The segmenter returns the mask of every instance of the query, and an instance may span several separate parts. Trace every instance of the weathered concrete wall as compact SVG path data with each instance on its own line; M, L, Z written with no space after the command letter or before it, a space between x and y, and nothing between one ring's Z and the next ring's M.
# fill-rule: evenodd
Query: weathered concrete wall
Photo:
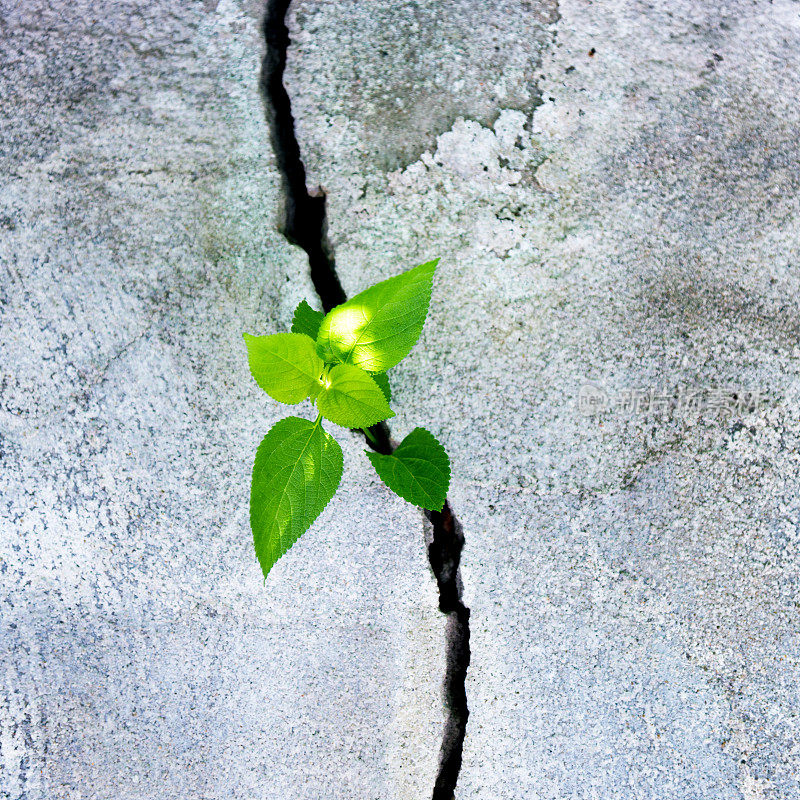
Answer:
M798 343L800 6L787 0L719 5L563 2L293 2L287 80L310 182L327 188L330 235L347 292L436 255L443 256L423 341L393 375L396 439L421 422L443 439L454 461L451 501L467 537L461 566L471 618L470 719L457 798L488 800L786 800L800 795L800 495ZM263 583L252 555L246 516L248 471L258 438L282 413L248 381L239 332L284 330L296 301L311 294L304 258L276 233L281 197L256 90L259 8L235 3L26 3L3 6L3 98L0 282L1 645L0 790L3 798L422 798L430 796L441 732L442 622L425 558L421 517L377 484L354 439L342 433L346 480L331 506ZM605 391L606 410L585 417L577 406L588 381ZM654 391L665 408L629 410L620 402L630 390ZM684 393L702 390L700 408L687 407Z
M472 662L467 687L471 712L459 798L617 798L782 800L800 795L800 633L798 355L800 132L800 7L795 3L669 4L561 2L557 13L525 2L503 4L489 21L475 5L441 4L327 4L297 3L289 87L299 112L298 130L312 176L330 190L330 231L343 281L349 291L434 255L442 255L433 308L421 344L392 377L401 414L391 425L398 438L424 418L447 445L455 463L451 500L467 536L462 568L472 619ZM427 151L387 173L397 150L390 139L384 161L373 154L382 129L372 118L383 108L415 108L408 63L388 60L370 33L384 15L410 31L421 65L415 79L440 88L440 106L460 116L432 133L386 111L381 124L414 130L408 140ZM629 412L618 402L627 389L666 395L667 410ZM606 412L586 417L576 407L586 381L602 386L610 399ZM543 96L539 108L502 94L515 65L523 65L527 97ZM708 389L698 410L683 405L681 392ZM451 67L467 52L473 59L457 85ZM742 407L728 414L708 406L716 397ZM761 393L757 404L741 404L743 389Z
M241 332L286 330L295 304L311 292L304 255L286 245L276 229L281 199L257 87L261 43L257 10L235 3L26 2L2 4L2 79L0 298L0 797L11 800L141 799L422 797L433 783L441 729L442 627L419 514L381 488L353 436L337 431L345 452L345 477L338 498L264 583L252 551L247 516L250 471L256 444L284 411L259 391L248 376Z

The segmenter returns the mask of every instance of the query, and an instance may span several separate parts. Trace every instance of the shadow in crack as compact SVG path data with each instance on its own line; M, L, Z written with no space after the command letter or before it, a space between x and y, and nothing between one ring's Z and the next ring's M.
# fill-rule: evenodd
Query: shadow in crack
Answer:
M267 4L263 27L267 50L262 65L261 84L272 143L282 180L285 200L285 217L282 232L288 241L302 248L307 253L312 281L325 312L346 301L346 297L337 274L333 250L327 238L326 199L323 191L309 192L306 183L306 172L296 134L290 99L283 80L290 38L285 19L291 0L270 0ZM440 611L448 616L446 631L446 671L443 688L447 714L440 753L439 769L431 800L452 800L461 766L468 712L465 681L470 659L469 609L463 603L459 566L464 539L460 526L447 501L441 512L425 512L433 531L428 547L429 562L438 586ZM389 428L384 422L370 428L364 440L375 451L389 455L394 449Z

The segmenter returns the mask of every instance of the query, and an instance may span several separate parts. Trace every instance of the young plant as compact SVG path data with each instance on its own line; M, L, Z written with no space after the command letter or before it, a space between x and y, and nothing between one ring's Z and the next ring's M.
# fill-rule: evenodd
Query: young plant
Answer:
M372 440L368 428L393 416L388 371L408 355L420 336L430 302L436 259L375 285L323 315L303 300L295 310L291 332L256 337L245 333L250 370L258 386L280 403L296 404L310 398L319 411L314 422L293 415L276 423L263 439L256 452L251 488L250 517L256 553L265 577L274 564L313 523L337 491L343 473L343 457L340 445L322 426L323 419L347 428L361 429ZM417 426L390 455L365 451L383 482L400 497L424 509L440 511L445 503L450 477L449 459L442 445L425 429Z

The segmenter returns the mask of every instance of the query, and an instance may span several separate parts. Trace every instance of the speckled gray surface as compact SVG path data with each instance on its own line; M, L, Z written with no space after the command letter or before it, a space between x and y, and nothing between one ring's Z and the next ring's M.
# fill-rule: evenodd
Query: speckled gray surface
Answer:
M294 3L288 83L310 179L329 191L330 231L347 291L435 255L443 257L423 342L394 374L397 438L421 422L442 438L453 458L452 504L466 531L463 577L472 619L471 712L458 800L792 800L800 795L800 495L798 343L800 7L795 3L589 3L319 3ZM376 483L355 441L344 434L346 480L333 504L262 585L246 531L246 488L253 447L281 412L248 382L239 332L281 329L308 287L304 259L275 233L280 197L256 90L259 50L256 3L25 3L2 7L2 91L0 247L0 572L0 796L5 800L199 798L422 798L430 795L441 728L442 623L424 553L420 517ZM577 407L587 381L606 392L607 410L585 417ZM619 402L632 390L653 391L666 410L629 409ZM700 409L682 402L702 389Z
M676 0L659 4L563 0L556 11L509 3L463 38L451 34L470 14L461 4L420 30L413 47L427 55L389 68L371 21L395 14L403 31L418 17L404 4L370 2L368 12L311 2L297 4L288 79L310 177L329 191L330 233L347 292L433 256L443 256L422 345L392 375L399 416L391 424L398 437L426 419L454 458L451 501L467 536L462 568L472 619L472 659L467 688L471 713L458 798L488 800L788 800L800 796L800 455L800 371L798 365L800 130L800 6L793 2L727 2L710 6ZM440 106L459 115L442 130L414 128L408 141L427 150L387 172L398 151L390 140L384 162L375 155L376 109L415 107L407 86L417 62L416 80L442 87ZM538 108L496 91L505 65L524 65L527 97L543 96ZM497 41L504 47L489 70L467 70L459 87L451 79L452 60L465 50L487 59ZM577 404L587 381L602 387L609 401L605 412L584 417ZM627 408L625 392L654 392L659 408ZM683 402L700 390L700 407Z
M153 800L424 797L433 783L442 725L443 625L426 559L421 515L379 486L356 438L337 430L345 452L345 478L338 497L264 582L252 551L247 516L249 474L256 445L271 424L287 410L268 400L248 378L241 332L285 330L296 302L311 293L304 257L276 233L279 193L257 88L260 51L256 12L230 0L201 3L2 2L0 267L0 796L5 800Z

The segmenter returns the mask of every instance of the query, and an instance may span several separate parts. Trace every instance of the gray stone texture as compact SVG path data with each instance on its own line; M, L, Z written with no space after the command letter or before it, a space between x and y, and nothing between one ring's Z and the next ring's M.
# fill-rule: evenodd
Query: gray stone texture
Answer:
M348 293L435 255L442 256L429 320L418 348L393 374L395 439L422 423L443 440L454 462L451 502L464 528L463 580L472 616L472 660L467 687L471 713L457 800L793 800L800 795L800 392L798 304L800 297L800 6L794 2L522 2L295 2L287 81L311 185L324 185L340 275ZM345 480L334 502L263 583L248 539L247 500L250 464L259 438L285 412L249 381L240 333L285 330L296 302L312 295L304 257L277 234L281 197L257 91L260 8L256 2L0 2L0 705L0 796L3 800L429 798L442 728L443 622L425 556L421 515L379 485L353 436L335 431L345 450ZM754 389L760 402L728 413L708 407L629 412L615 404L590 417L578 412L581 387L591 380L614 400L633 388L669 395L708 386L727 401Z
M298 300L313 297L304 256L277 233L281 196L257 88L260 53L259 8L232 1L196 3L25 0L0 4L0 163L0 575L0 796L5 800L172 800L425 797L434 781L442 726L443 624L427 562L421 514L381 487L354 436L337 428L345 453L345 478L336 499L264 582L254 556L247 517L250 471L256 446L271 424L291 410L269 400L249 378L241 333L286 330Z
M561 2L556 9L536 3L327 3L295 3L288 81L311 181L328 189L330 234L348 293L428 258L442 256L429 320L418 348L391 376L399 415L391 424L397 439L425 420L453 457L452 504L465 529L464 596L472 611L472 660L467 687L471 712L458 800L789 800L800 796L800 381L798 337L800 206L800 6L794 2ZM759 392L759 402L728 412L709 407L630 412L616 404L588 418L576 406L586 381L602 385L612 399L636 388L669 395L708 387L726 402L740 402L743 390Z

